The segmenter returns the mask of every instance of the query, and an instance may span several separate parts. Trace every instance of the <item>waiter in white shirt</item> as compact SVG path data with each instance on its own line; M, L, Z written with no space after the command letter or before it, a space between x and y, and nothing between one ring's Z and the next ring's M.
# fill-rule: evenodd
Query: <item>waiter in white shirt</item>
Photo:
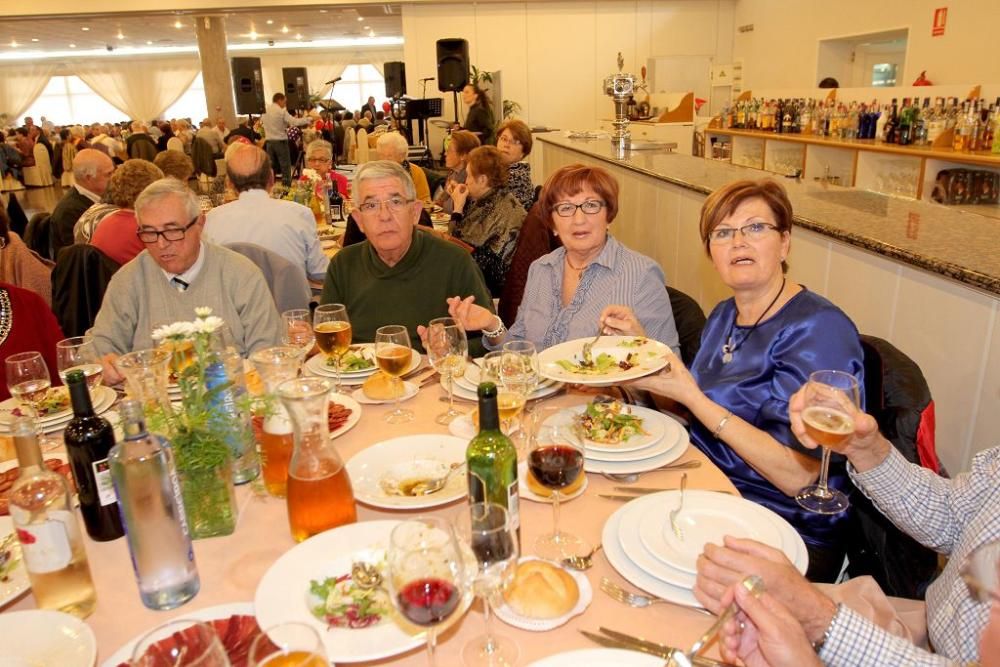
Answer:
M286 111L286 96L279 92L273 95L271 104L261 119L262 126L265 137L265 149L272 163L281 174L283 183L288 188L291 184L291 176L292 172L290 154L287 136L287 128L296 126L301 127L309 124L311 120L307 117L297 119Z

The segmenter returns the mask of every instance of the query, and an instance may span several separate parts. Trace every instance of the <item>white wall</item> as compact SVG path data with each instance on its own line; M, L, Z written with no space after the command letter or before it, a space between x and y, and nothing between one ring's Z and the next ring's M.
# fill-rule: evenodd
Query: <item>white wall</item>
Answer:
M735 57L744 61L745 88L788 88L816 85L818 40L902 28L909 28L906 65L898 82L908 86L924 69L935 84L991 83L1000 79L1000 68L994 55L996 27L1000 9L996 0L964 0L950 3L939 0L863 0L736 0L734 22L736 27L753 23L754 31L745 33L734 32L733 52ZM934 9L946 5L948 9L946 32L942 37L931 37Z
M503 97L522 104L521 117L531 125L545 125L567 129L596 129L600 118L612 115L612 101L603 95L601 85L604 77L616 71L617 52L623 52L626 70L637 75L650 56L689 55L708 55L723 63L731 62L733 0L635 0L627 2L600 2L579 0L568 2L507 2L483 4L426 4L402 6L404 48L408 91L411 96L420 97L419 79L436 75L436 39L462 37L470 42L470 62L483 70L503 72ZM437 92L436 81L430 81L427 88L428 97L445 96L445 118L453 119L452 96ZM432 128L431 148L440 149L441 133Z

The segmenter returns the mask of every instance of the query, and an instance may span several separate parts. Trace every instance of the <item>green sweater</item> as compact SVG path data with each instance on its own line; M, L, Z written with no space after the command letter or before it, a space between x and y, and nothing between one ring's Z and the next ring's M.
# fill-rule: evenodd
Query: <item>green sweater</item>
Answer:
M354 342L373 342L378 327L391 324L405 325L409 331L413 348L423 350L417 332L417 325L427 325L432 318L448 316L447 297L475 295L475 302L493 311L493 302L480 270L470 254L461 248L421 230L415 230L412 244L404 257L393 267L386 266L368 241L349 246L338 253L330 262L321 299L322 304L340 303L345 305L352 325ZM470 340L470 353L483 353L478 336Z

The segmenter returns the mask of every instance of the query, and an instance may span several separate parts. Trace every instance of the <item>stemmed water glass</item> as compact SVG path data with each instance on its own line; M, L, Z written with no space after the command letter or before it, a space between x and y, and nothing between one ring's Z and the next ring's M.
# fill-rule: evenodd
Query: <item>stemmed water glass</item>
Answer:
M282 344L299 348L303 361L315 343L311 312L307 309L292 309L282 312Z
M7 384L11 396L24 408L30 412L36 431L41 431L40 424L40 411L49 392L51 385L51 381L48 368L41 353L32 351L15 354L7 357L5 361ZM42 435L43 442L48 444L48 438Z
M828 487L828 474L831 449L835 449L851 436L854 430L854 414L858 409L860 398L859 386L856 378L847 372L822 370L811 373L804 391L804 406L802 418L807 434L822 446L822 459L818 483L802 488L796 496L797 503L806 510L821 514L835 514L845 511L851 505L846 495L837 489Z
M568 557L585 555L591 552L590 545L577 536L561 531L559 527L559 513L561 492L572 485L583 474L585 451L583 442L576 431L575 416L567 410L556 407L537 407L532 414L532 432L528 447L528 473L542 486L552 491L553 529L551 533L540 536L536 542L536 553L543 559L558 561Z
M329 665L322 640L317 631L308 624L299 622L287 622L268 628L255 638L250 648L248 662L251 667L325 667Z
M469 667L500 667L514 664L519 654L517 644L509 637L493 634L491 630L492 606L498 603L500 596L513 583L518 561L518 551L517 540L509 521L507 510L503 506L483 501L460 509L455 521L455 529L459 538L470 546L477 559L478 567L475 572L468 572L467 576L472 592L483 599L485 633L469 641L463 649L463 663Z
M448 391L449 406L447 411L437 416L435 421L439 424L446 425L464 413L454 408L454 379L463 375L465 371L468 348L467 336L463 327L450 317L432 319L427 328L427 353L430 362L446 382Z
M423 516L402 522L392 530L387 557L389 577L388 585L391 599L402 617L415 625L426 628L428 665L434 666L437 628L454 617L463 606L467 585L463 554L451 525L441 517Z
M317 307L313 315L313 331L317 345L327 358L334 360L335 382L334 391L341 392L341 360L343 356L350 348L352 337L352 327L347 314L346 307L341 304L325 304Z
M380 369L392 378L396 388L394 395L394 410L385 416L385 420L389 423L404 423L414 420L414 415L412 411L400 408L399 403L402 394L405 390L405 386L400 377L410 365L412 352L410 344L410 338L407 328L402 325L387 325L377 329L375 339L375 351L377 363Z
M92 392L100 385L103 375L103 367L92 337L88 336L66 338L56 343L57 363L57 371L65 384L68 372L75 370L83 372L88 388Z

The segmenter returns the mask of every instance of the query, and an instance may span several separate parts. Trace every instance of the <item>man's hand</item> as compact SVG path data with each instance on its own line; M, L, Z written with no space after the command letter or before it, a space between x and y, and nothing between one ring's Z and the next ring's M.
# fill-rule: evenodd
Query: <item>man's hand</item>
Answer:
M123 382L124 377L117 367L116 362L119 355L111 353L102 356L100 359L103 371L102 378L102 384L109 386L114 386Z
M765 591L758 600L739 583L729 588L722 599L724 606L735 603L740 611L723 626L720 635L720 651L724 660L731 662L741 661L747 667L813 667L821 664L801 626L788 609L772 595Z
M860 473L878 466L888 455L893 446L879 433L877 420L851 404L845 404L844 408L848 411L854 422L854 433L835 450L845 455ZM803 445L810 448L815 448L820 445L807 434L801 414L805 407L805 384L789 400L789 418L792 432Z
M697 561L697 575L694 595L704 606L714 613L720 613L724 608L723 599L728 589L750 574L756 574L763 579L767 591L790 610L804 629L810 641L818 641L823 635L836 613L836 604L801 575L787 558L783 552L753 540L725 537L725 546L706 544L704 551Z

